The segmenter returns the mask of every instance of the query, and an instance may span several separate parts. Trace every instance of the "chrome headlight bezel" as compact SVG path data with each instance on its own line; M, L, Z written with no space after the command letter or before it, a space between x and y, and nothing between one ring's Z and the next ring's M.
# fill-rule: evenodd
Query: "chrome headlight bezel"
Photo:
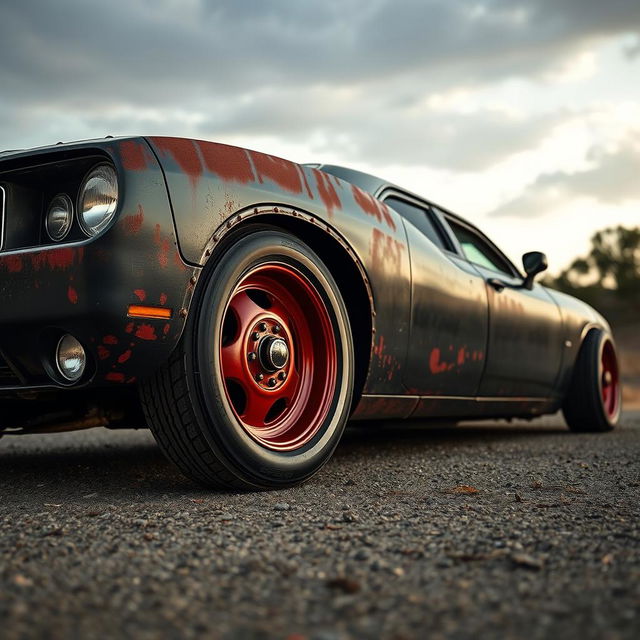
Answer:
M45 229L49 238L55 242L60 242L66 238L71 230L73 225L74 211L73 203L70 197L65 193L59 193L52 198L49 204L45 218ZM50 218L54 205L58 201L65 203L68 214L66 225L62 233L55 235L52 229Z
M76 210L79 226L88 237L95 237L106 229L115 217L119 200L119 188L116 170L111 164L105 163L96 164L85 176L78 191ZM85 199L90 188L103 189L97 193L104 196L106 200L111 201L99 204L86 210ZM85 219L92 208L102 208L103 212L93 213L96 220L90 223Z

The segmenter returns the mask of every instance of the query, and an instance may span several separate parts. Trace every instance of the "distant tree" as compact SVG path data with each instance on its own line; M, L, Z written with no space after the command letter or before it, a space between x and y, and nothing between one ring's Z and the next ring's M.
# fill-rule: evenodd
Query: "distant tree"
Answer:
M586 256L578 258L553 281L552 285L564 290L574 292L581 289L603 288L613 290L621 297L631 295L640 295L640 227L630 228L619 226L600 230L592 236L590 253Z

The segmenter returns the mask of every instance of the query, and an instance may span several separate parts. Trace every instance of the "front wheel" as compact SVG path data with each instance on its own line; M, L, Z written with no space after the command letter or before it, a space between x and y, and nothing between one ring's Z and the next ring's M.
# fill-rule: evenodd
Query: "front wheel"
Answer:
M290 486L306 480L326 463L339 441L349 414L352 395L354 364L352 339L346 307L331 273L315 253L294 236L274 228L246 228L225 251L204 269L183 339L168 364L140 387L149 426L165 454L188 476L204 485L240 488L270 488Z
M591 330L583 342L576 362L570 387L562 407L566 422L572 431L581 432L601 432L613 429L618 422L621 410L621 397L618 362L614 343L610 335L602 330Z

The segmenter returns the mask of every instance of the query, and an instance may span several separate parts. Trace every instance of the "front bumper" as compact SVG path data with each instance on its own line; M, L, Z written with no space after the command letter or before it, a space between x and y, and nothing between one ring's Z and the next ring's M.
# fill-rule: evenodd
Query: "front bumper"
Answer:
M80 341L88 355L87 371L76 387L130 384L158 368L168 358L181 336L192 291L191 280L198 270L184 262L180 256L164 178L155 158L143 142L112 142L103 145L118 171L121 196L116 218L108 230L96 238L57 246L26 249L0 253L0 392L35 389L69 387L52 372L51 363L60 334L70 333ZM168 318L129 317L130 305L148 306L171 311ZM139 144L138 154L145 160L133 166L125 153L132 150L125 144Z

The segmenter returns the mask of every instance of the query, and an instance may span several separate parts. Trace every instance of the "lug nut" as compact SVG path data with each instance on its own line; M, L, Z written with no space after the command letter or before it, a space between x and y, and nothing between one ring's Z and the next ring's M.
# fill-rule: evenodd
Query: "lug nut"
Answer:
M273 333L277 334L280 333L281 329L282 328L278 325L275 325L273 328Z
M262 332L266 331L267 329L267 325L265 322L261 322L258 326L259 330Z
M287 375L285 371L280 371L278 374L278 378L282 381L286 379Z
M274 387L276 384L276 379L272 377L268 379L268 384L270 387Z
M258 341L260 337L260 334L257 332L253 332L251 337L254 341Z
M254 352L250 352L247 357L249 361L255 361L257 358L257 354Z
M258 373L255 377L255 380L258 382L262 381L264 379L264 375L262 373Z

